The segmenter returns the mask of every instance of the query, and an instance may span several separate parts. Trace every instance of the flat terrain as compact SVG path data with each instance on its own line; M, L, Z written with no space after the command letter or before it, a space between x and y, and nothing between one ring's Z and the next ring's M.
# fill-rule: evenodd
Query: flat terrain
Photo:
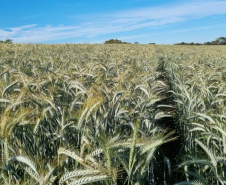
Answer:
M171 184L175 183L188 184L226 184L225 169L226 137L226 46L182 46L123 44L109 44L105 45L77 44L48 45L42 44L6 44L0 43L0 153L0 181L4 184L130 184Z

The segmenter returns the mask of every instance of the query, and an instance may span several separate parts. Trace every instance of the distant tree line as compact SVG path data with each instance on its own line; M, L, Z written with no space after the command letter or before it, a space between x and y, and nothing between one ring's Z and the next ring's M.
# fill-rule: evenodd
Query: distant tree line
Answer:
M127 42L122 42L121 40L115 39L110 39L106 41L105 40L104 44L131 44L133 43ZM139 44L139 42L135 41L133 44ZM148 43L151 44L156 44L154 43Z
M12 40L13 39L7 39L4 41L0 40L0 43L13 43Z
M202 44L200 43L195 43L193 42L189 43L183 42L174 44L177 45L226 45L226 38L224 37L221 37L217 38L217 39L213 41L209 41Z
M115 39L112 39L105 41L104 44L132 44L129 42L122 42L121 40Z

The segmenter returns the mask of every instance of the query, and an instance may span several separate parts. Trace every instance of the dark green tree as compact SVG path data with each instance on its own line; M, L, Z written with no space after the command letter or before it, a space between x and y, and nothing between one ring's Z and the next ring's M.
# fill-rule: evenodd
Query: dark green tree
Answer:
M221 45L226 45L226 38L224 37L220 37L216 39L216 42Z
M123 42L121 40L115 39L111 39L106 41L105 40L104 44L121 44Z
M3 43L8 43L8 44L12 43L12 39L5 39L7 40Z

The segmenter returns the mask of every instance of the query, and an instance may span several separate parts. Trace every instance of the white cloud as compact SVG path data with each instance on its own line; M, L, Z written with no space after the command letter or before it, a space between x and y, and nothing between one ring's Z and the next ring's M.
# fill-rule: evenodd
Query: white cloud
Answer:
M0 29L0 40L3 40L9 38L13 39L14 42L41 42L54 41L66 39L71 38L77 38L81 37L88 38L94 38L101 35L105 35L114 33L127 32L142 29L146 29L168 24L181 22L192 19L196 19L210 16L215 15L226 14L226 1L210 1L198 1L185 4L180 4L172 6L150 7L143 8L132 10L128 10L121 12L117 12L102 14L88 15L75 17L84 23L74 26L40 26L35 24L18 27L10 28L6 30Z
M119 15L116 16L125 18L126 17L133 18L152 19L163 19L169 17L195 17L199 16L200 17L213 15L218 14L222 14L226 13L226 1L201 1L199 2L195 2L184 4L177 5L173 6L153 7L149 7L141 9L129 11L125 11L118 14Z

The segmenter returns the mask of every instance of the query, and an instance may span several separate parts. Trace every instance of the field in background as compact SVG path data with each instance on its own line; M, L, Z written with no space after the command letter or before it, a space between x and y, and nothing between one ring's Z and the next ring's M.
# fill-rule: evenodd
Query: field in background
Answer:
M82 45L66 44L62 45L22 44L0 44L0 154L0 183L9 184L126 184L226 184L225 172L226 168L226 52L226 46L187 46L133 45Z

